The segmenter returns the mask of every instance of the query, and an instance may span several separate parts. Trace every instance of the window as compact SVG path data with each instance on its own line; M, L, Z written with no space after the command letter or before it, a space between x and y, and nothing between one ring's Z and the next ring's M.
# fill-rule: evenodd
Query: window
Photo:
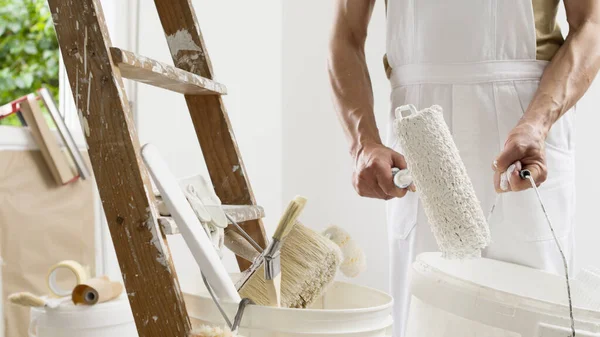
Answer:
M57 100L59 91L59 49L49 9L45 0L0 0L0 106L30 93L44 86L48 88ZM0 125L22 125L15 114L0 120ZM47 115L49 123L52 119Z

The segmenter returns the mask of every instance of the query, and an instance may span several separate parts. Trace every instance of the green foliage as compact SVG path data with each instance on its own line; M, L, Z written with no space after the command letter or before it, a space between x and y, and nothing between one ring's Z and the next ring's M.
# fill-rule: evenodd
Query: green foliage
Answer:
M0 0L0 105L2 105L45 86L50 90L57 99L59 80L58 82L59 65L58 45L50 13L45 0ZM0 124L21 125L15 115L1 120Z

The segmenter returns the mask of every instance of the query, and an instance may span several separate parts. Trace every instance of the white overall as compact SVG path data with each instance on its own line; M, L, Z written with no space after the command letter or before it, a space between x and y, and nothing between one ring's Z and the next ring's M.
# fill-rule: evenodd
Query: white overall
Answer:
M436 104L444 108L444 117L451 131L485 213L490 209L496 197L493 184L492 162L503 148L508 133L515 126L529 104L536 90L546 62L536 61L536 42L532 0L388 0L387 15L387 55L391 67L392 101L386 145L402 153L392 129L393 110L402 104L413 104L420 109ZM555 273L563 273L561 258L534 193L531 189L524 192L502 194L490 223L492 243L484 252L484 256L541 269ZM391 260L391 290L395 300L395 337L402 337L410 299L408 295L409 269L417 254L438 249L416 193L409 192L405 197L388 201L387 214ZM570 111L555 123L546 140L547 180L540 188L541 195L567 258L572 261L573 252L575 201L574 178L574 112Z

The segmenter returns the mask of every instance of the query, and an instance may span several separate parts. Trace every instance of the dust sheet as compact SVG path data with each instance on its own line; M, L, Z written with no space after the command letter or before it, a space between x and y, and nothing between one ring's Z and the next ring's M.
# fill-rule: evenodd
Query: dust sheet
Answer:
M13 292L26 291L41 295L48 294L46 283L46 275L49 268L59 261L69 259L77 261L94 271L94 183L92 179L82 180L63 186L57 185L48 169L40 151L0 151L0 255L4 261L2 276L4 309L6 328L6 337L19 337L28 336L29 310L6 302L6 297ZM82 153L89 163L87 153ZM64 277L63 283L69 281Z

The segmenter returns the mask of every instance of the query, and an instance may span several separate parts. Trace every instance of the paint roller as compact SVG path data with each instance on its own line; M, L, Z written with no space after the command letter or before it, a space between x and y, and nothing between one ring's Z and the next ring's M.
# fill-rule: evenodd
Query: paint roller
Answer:
M442 108L436 105L418 112L413 105L405 105L396 109L395 114L394 128L409 170L393 170L395 184L402 188L407 188L412 180L419 192L424 211L429 221L438 246L445 258L458 258L481 257L481 250L490 243L490 231L485 217L457 148L443 117Z

